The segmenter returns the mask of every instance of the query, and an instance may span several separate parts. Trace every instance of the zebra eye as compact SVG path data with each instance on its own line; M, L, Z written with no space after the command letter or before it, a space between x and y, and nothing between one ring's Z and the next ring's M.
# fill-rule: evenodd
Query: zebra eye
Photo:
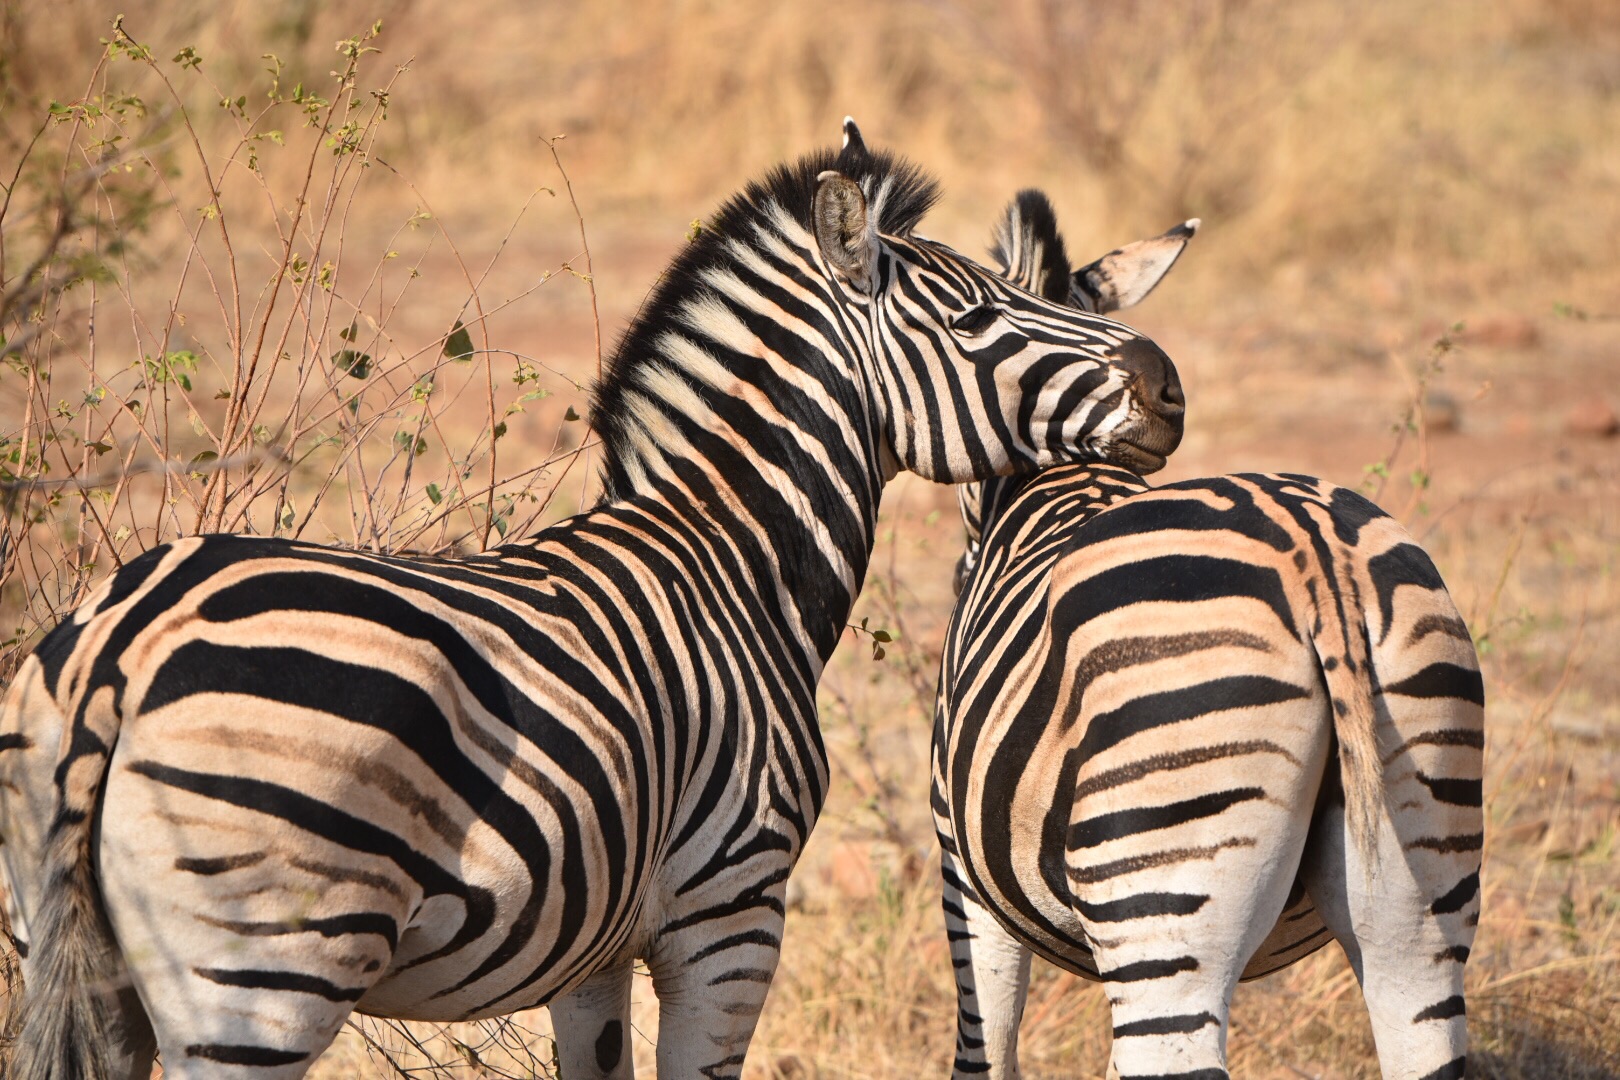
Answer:
M983 304L964 311L952 317L949 324L953 331L968 336L977 336L989 328L999 317L999 311L994 305Z

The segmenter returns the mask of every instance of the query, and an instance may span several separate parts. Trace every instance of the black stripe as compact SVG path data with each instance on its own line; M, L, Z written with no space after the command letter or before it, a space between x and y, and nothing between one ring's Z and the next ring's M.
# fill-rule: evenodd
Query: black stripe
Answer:
M1233 805L1266 797L1264 789L1257 787L1247 787L1221 792L1211 793L1161 806L1134 808L1107 813L1073 823L1068 830L1068 847L1070 851L1095 847L1107 842L1147 832L1161 830L1217 816Z
M1445 1065L1425 1075L1421 1080L1464 1080L1467 1072L1467 1060L1466 1055L1457 1057Z
M1436 915L1451 914L1461 910L1478 893L1479 883L1479 873L1476 871L1464 877L1450 890L1431 904L1431 913Z
M233 870L254 866L263 861L267 856L267 852L258 852L211 858L179 856L174 860L175 870L206 876L213 876Z
M1435 1020L1444 1020L1466 1015L1466 1007L1464 998L1460 995L1454 995L1446 999L1428 1007L1415 1016L1412 1022L1415 1024Z
M1467 807L1482 807L1482 781L1478 779L1455 779L1431 777L1421 771L1417 771L1417 779L1426 786L1437 801L1452 805Z
M1483 843L1483 832L1442 837L1423 837L1403 845L1406 850L1430 850L1445 854L1460 853L1481 850Z
M1482 674L1476 669L1466 668L1446 661L1430 665L1401 681L1385 686L1384 693L1423 698L1457 698L1481 706L1485 704Z
M1225 557L1183 554L1171 554L1139 559L1096 573L1087 579L1084 587L1067 590L1053 605L1050 616L1053 625L1069 631L1099 617L1134 603L1186 603L1246 596L1267 605L1290 637L1298 637L1289 598L1277 570ZM1095 531L1118 512L1118 507L1091 520L1079 534L1088 545L1096 545Z
M1219 1024L1218 1017L1206 1011L1198 1014L1186 1014L1140 1020L1114 1026L1113 1038L1183 1034L1197 1031L1211 1024Z
M186 1047L185 1052L187 1057L213 1061L228 1065L238 1065L270 1068L287 1065L306 1060L309 1056L308 1052L280 1050L265 1047L225 1044L193 1044Z
M1107 902L1089 903L1077 897L1072 900L1085 920L1096 923L1111 923L1158 916L1182 916L1194 914L1208 902L1209 897L1204 895L1161 892L1147 892Z
M322 918L292 919L272 921L241 921L223 920L196 914L199 920L244 936L281 936L305 933L315 933L327 938L357 935L374 935L383 937L391 953L397 943L398 931L397 924L393 918L377 913L354 913Z
M209 981L226 986L312 994L336 1002L355 1002L365 993L367 987L340 987L325 979L301 973L271 970L199 968L192 969L195 974Z
M1394 617L1393 596L1397 588L1403 585L1415 585L1431 591L1444 591L1444 583L1427 554L1414 543L1402 543L1367 561L1367 567L1374 584L1381 613L1380 644L1388 637Z
M1081 757L1088 760L1119 744L1131 736L1160 727L1231 709L1252 708L1310 698L1310 691L1286 682L1262 675L1238 675L1219 678L1192 686L1142 695L1113 710L1092 717L1079 747Z
M1170 977L1180 973L1198 970L1200 966L1196 958L1188 956L1167 960L1146 960L1129 963L1113 969L1099 970L1098 975L1102 981L1115 983L1147 981Z

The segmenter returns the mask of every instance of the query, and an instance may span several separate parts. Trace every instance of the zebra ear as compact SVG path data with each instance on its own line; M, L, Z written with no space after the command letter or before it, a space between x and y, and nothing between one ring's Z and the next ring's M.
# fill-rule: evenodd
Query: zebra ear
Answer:
M842 150L845 155L865 155L869 153L861 133L852 117L846 116L843 121L843 137Z
M1071 298L1070 265L1050 201L1044 193L1035 189L1027 189L1019 192L1005 210L993 233L992 257L1001 265L1003 276L1014 283L1056 303L1068 302Z
M877 258L878 244L875 223L870 217L866 198L858 185L840 172L828 170L818 175L813 205L813 219L816 238L822 254L836 274L862 292L870 291Z
M1201 223L1196 217L1173 228L1160 236L1126 245L1075 271L1072 276L1071 304L1101 314L1132 306L1145 298L1173 266Z

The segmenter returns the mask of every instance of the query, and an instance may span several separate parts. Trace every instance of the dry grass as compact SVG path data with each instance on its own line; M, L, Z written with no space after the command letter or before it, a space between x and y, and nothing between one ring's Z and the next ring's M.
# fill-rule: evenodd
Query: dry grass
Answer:
M483 545L504 513L514 531L588 500L583 424L562 420L597 363L595 301L609 335L631 315L689 222L770 161L830 139L842 114L941 173L948 195L930 230L975 251L996 208L1021 184L1051 188L1075 255L1090 256L1196 213L1207 222L1191 256L1136 319L1177 358L1195 415L1170 477L1243 469L1298 469L1374 490L1430 547L1481 643L1490 705L1486 903L1469 982L1481 1077L1620 1077L1620 583L1620 442L1571 429L1574 406L1618 399L1613 359L1620 354L1620 9L1602 0L1334 4L1228 0L1121 5L932 0L799 6L617 1L535 11L499 0L378 3L386 28L353 89L362 109L388 84L390 118L359 111L364 149L336 156L296 117L252 127L214 102L232 92L265 106L262 52L281 54L284 77L332 97L333 42L364 29L339 7L295 0L250 5L144 0L120 6L177 88L125 58L93 75L113 9L90 0L38 5L0 3L3 164L18 159L48 100L81 104L103 87L142 94L158 121L126 118L120 171L94 176L90 207L59 247L62 289L0 329L39 335L0 375L0 437L53 431L49 474L4 462L21 480L110 476L105 495L36 487L10 493L0 558L1 671L117 557L197 526L302 529L305 537L385 548ZM949 491L903 478L890 492L872 578L858 614L902 635L880 663L860 641L836 658L821 697L836 786L797 878L787 948L749 1066L752 1076L888 1077L948 1069L954 1013L925 793L932 683L959 536ZM1360 997L1335 947L1239 993L1231 1044L1235 1072L1254 1077L1375 1076ZM1101 1075L1107 1056L1106 1008L1098 989L1039 966L1023 1036L1031 1076ZM69 172L106 165L103 131L49 126L3 223L5 290L52 235L51 198ZM458 1075L528 1075L551 1060L544 1012L521 1017L515 1053L475 1027L411 1029ZM561 134L596 258L588 288L579 226L541 136ZM355 1032L320 1067L327 1076L391 1070ZM648 1072L657 1009L639 980L636 1055ZM195 352L190 391L143 363ZM332 363L344 347L372 355L372 373L358 381ZM370 1026L399 1065L421 1064L404 1035ZM474 334L471 360L446 357L445 338L458 319ZM1431 343L1459 319L1458 347L1430 372ZM251 375L238 346L263 324L269 341ZM218 169L227 252L198 148ZM291 226L311 163L321 197ZM205 58L198 72L168 62L186 44ZM108 271L66 289L94 256ZM288 145L243 140L275 125ZM1421 430L1396 435L1416 399ZM553 395L504 413L534 387Z

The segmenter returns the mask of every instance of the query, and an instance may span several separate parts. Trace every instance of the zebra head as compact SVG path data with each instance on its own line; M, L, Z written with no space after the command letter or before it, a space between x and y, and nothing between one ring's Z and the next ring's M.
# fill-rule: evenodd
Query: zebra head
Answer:
M1169 272L1202 222L1195 218L1179 224L1159 236L1134 242L1111 252L1078 269L1072 270L1051 204L1043 192L1029 188L1019 193L1006 209L994 230L992 254L1006 279L1076 309L1101 314L1132 306L1145 298ZM958 594L977 561L982 535L1022 485L1019 478L996 477L980 483L962 484L958 489L958 500L967 540L966 549L956 565L954 584Z
M920 210L892 232L896 191L893 168L877 168L854 123L846 118L844 145L833 167L817 175L812 220L817 245L833 280L871 335L871 359L884 413L886 441L898 465L937 481L960 482L1016 473L1067 461L1106 461L1148 472L1159 469L1181 440L1183 399L1174 366L1158 346L1136 331L1070 302L1068 293L1053 298L1031 291L1032 281L1008 278L910 230ZM933 199L931 186L921 208Z

